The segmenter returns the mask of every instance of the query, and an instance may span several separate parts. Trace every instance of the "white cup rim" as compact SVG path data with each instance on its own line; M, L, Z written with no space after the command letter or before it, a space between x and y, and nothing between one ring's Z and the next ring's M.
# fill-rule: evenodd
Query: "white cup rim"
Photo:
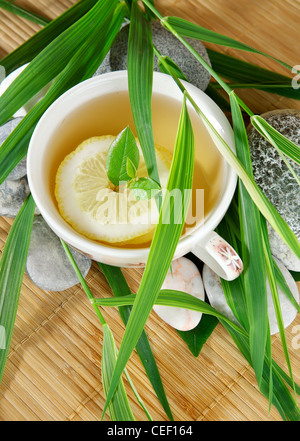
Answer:
M123 248L111 247L91 240L74 231L60 216L58 212L53 210L42 185L42 172L37 165L43 156L43 144L45 146L53 128L59 119L68 115L74 109L79 105L74 106L74 101L79 100L85 102L91 99L92 90L106 91L102 94L107 94L111 91L115 91L116 86L119 90L125 90L124 85L127 80L127 71L116 71L93 77L78 84L70 89L62 95L48 108L39 121L33 133L29 146L27 158L27 173L29 185L32 195L41 214L52 230L67 243L73 247L92 257L97 256L105 263L114 264L114 258L117 266L121 266L142 265L146 262L150 247L144 248ZM224 161L225 173L224 180L225 184L218 201L205 219L204 225L197 227L193 233L180 238L174 258L180 257L192 249L195 241L215 229L225 214L234 195L237 179L236 172ZM183 81L184 85L206 116L215 127L233 151L235 151L232 128L223 112L209 96L191 84ZM170 76L159 72L153 72L153 92L166 93L170 96L175 97L183 96L181 91ZM118 264L124 261L124 265Z

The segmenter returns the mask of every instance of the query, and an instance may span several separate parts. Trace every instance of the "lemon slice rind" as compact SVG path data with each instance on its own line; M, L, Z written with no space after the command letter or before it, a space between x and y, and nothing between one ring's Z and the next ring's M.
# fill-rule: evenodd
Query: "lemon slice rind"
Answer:
M150 241L158 220L158 209L154 198L144 201L137 201L128 189L118 192L114 191L106 173L106 155L114 136L109 136L92 137L82 143L62 161L57 171L55 187L55 195L60 213L64 220L71 225L74 230L90 239L113 244L139 243L146 239ZM171 159L171 153L159 146L155 146L159 173L162 188L166 187ZM136 176L147 176L147 169L138 143L140 151L140 163Z

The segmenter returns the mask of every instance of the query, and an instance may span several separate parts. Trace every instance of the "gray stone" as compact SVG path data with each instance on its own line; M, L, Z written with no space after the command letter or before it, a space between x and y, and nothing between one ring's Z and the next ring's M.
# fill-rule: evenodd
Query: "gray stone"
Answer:
M248 136L253 168L254 177L258 185L286 222L300 241L300 196L299 187L294 177L275 148L252 127L248 128ZM265 120L282 134L300 147L300 112L291 110L277 110L261 115ZM272 254L284 263L289 270L299 271L300 266L300 260L289 249L281 239L276 235L274 230L269 225L269 234ZM300 179L300 166L293 161L288 158L287 159Z
M205 68L199 63L176 37L164 28L157 22L152 22L153 40L154 45L162 55L170 57L178 66L185 75L189 82L204 91L207 87L211 77ZM127 52L129 29L129 25L125 25L118 34L110 50L110 66L112 71L123 70L127 70ZM186 39L205 60L210 66L210 61L205 47L201 41L187 38ZM159 71L157 56L154 56L154 71Z
M26 265L26 271L28 275L35 284L43 290L52 291L63 291L79 283L79 280L64 250L58 237L50 228L41 215L34 218L33 224L29 249ZM86 277L91 267L91 260L81 253L71 248L69 248L83 276Z
M16 217L23 203L30 192L27 178L26 176L18 180L12 180L6 179L0 186L0 216L12 218Z
M18 117L8 121L8 122L1 126L0 127L0 147L8 137L17 126L20 122L22 119L22 117ZM10 180L17 180L25 176L26 174L26 155L12 171L9 175L8 178Z
M98 76L105 73L111 72L110 59L110 52L108 52L108 53L101 64L97 70L94 74L93 77Z

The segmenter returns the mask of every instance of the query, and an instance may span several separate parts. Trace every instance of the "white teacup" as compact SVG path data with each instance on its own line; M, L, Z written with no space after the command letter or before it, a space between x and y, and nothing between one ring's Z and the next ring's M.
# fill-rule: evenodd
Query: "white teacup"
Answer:
M44 219L55 233L63 240L71 246L87 255L92 259L103 263L120 267L145 266L150 248L119 248L105 245L89 239L76 232L60 215L50 190L49 177L47 173L53 152L49 153L52 146L50 141L57 129L63 130L63 124L65 120L74 110L96 98L127 91L128 87L127 71L118 71L94 77L79 84L72 88L64 94L50 106L38 123L32 136L27 157L27 169L29 185L34 199ZM221 277L227 280L232 280L239 276L243 268L242 261L233 248L214 231L228 209L236 187L237 178L233 169L223 159L223 184L217 201L204 220L190 232L182 236L178 244L174 257L175 260L191 251ZM197 104L230 147L234 150L234 142L232 129L227 119L221 110L205 93L188 83L182 82ZM153 83L153 92L167 98L176 99L181 105L183 95L171 77L165 74L154 72Z

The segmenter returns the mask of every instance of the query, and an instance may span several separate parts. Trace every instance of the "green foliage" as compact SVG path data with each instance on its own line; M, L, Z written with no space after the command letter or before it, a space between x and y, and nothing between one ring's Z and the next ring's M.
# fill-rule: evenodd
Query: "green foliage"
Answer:
M135 180L138 158L128 130L123 133L120 145L111 150L108 168L112 182L125 178L139 197L147 197L152 190L160 190L151 119L153 56L155 50L162 71L171 75L183 94L183 105L167 189L191 189L194 158L193 134L186 106L186 99L190 102L206 126L221 154L234 169L239 177L238 200L233 202L218 230L225 239L241 252L245 267L241 276L232 282L222 281L225 297L240 326L232 322L209 305L184 293L160 290L169 268L183 227L187 206L183 206L180 219L175 219L176 208L171 204L171 224L167 225L161 222L170 202L163 199L160 208L160 220L153 238L147 263L137 295L132 295L120 270L99 264L115 295L113 299L95 299L78 269L75 269L101 323L104 337L102 360L103 385L107 399L104 410L109 409L112 420L134 420L121 377L124 371L132 385L125 368L132 351L136 348L155 391L169 418L172 416L155 361L144 330L145 324L154 304L188 308L203 313L203 323L189 334L181 335L196 357L208 336L202 329L209 319L210 333L219 321L229 333L246 360L254 369L260 390L279 411L284 420L300 420L299 409L287 386L292 387L295 394L299 394L300 388L294 383L278 298L277 287L281 287L294 304L296 303L282 275L271 256L265 225L266 219L296 255L300 257L300 247L297 238L258 187L253 177L246 132L241 111L246 112L255 128L282 154L299 164L299 147L285 138L260 117L254 114L232 89L253 87L299 100L299 90L292 89L289 78L210 49L211 68L184 38L190 37L239 50L247 51L273 59L290 70L286 63L247 45L177 17L162 17L156 9L152 0L144 0L145 14L136 1L81 0L59 17L48 24L20 47L0 61L7 74L24 63L31 63L0 98L0 124L4 123L25 103L52 80L52 85L44 98L30 111L0 148L0 183L26 154L29 141L37 122L51 103L72 86L92 76L107 53L123 21L125 14L130 16L130 26L128 48L128 83L130 100L135 126L150 178ZM157 18L194 56L211 74L213 78L207 93L231 114L236 145L236 155L230 148L187 93L179 79L185 79L181 71L170 58L162 56L153 48L150 21ZM34 203L30 195L15 220L5 244L0 263L0 325L6 329L6 349L0 352L0 378L2 377L14 324L29 243L34 209ZM270 282L280 329L280 334L289 373L285 373L272 358L266 301L266 274ZM99 309L100 305L108 307L118 306L126 328L119 352L117 352L112 334ZM227 93L229 102L217 91L220 87ZM134 393L150 419L149 415L133 386ZM38 18L23 11L29 20ZM63 245L72 263L72 257L67 247ZM0 7L7 2L0 0Z
M121 182L131 180L135 175L134 170L137 170L139 163L140 155L134 135L128 126L120 132L110 145L107 155L106 164L107 175L109 179L115 186L119 186ZM129 172L131 175L128 174L128 170Z

